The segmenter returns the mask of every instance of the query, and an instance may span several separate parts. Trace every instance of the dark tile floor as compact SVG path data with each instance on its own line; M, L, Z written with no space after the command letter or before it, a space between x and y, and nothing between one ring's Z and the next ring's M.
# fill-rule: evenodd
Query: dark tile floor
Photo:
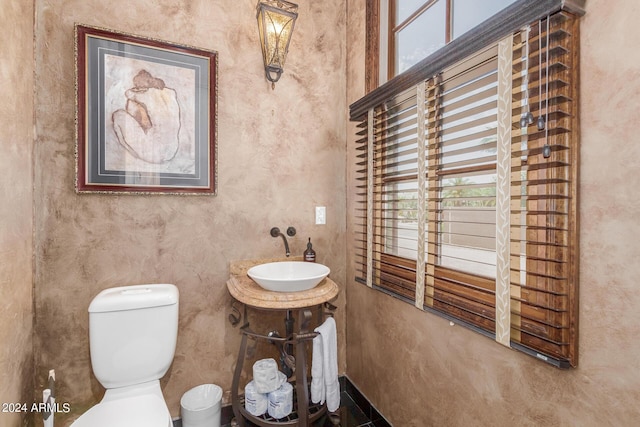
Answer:
M340 418L339 424L335 424L329 419L328 415L322 416L312 427L392 427L379 413L350 381L347 377L340 377L341 393L341 403L338 412ZM231 427L231 420L233 415L229 406L222 408L222 427ZM174 427L182 427L179 419L174 423ZM247 422L247 427L255 427L255 424Z

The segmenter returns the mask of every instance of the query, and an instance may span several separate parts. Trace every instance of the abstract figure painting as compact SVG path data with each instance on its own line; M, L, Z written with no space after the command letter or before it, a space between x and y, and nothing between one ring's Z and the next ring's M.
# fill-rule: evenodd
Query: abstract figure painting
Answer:
M166 86L163 80L155 78L147 71L143 69L133 78L133 87L125 91L126 107L115 111L112 115L112 125L120 145L136 158L152 164L162 164L170 162L175 158L180 147L180 133L181 127L180 106L176 90Z
M209 51L82 25L76 25L76 121L77 125L76 148L77 163L76 178L76 192L143 194L216 194L217 158L216 130L217 92L217 52Z

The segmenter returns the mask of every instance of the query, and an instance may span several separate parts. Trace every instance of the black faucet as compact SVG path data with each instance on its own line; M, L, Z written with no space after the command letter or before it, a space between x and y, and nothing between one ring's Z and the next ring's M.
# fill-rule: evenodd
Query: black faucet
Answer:
M272 237L276 237L281 236L284 242L285 247L286 257L290 257L290 251L288 243L286 238L284 234L281 233L278 227L273 227L270 231L270 233ZM295 236L296 232L295 228L291 226L289 227L288 227L286 232L289 237Z

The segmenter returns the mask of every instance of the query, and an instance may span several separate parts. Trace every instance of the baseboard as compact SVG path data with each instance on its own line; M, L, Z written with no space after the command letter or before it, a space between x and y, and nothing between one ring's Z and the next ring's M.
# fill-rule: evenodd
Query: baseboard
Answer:
M376 427L393 427L373 405L368 399L347 376L343 376L338 379L340 379L341 391L345 391Z

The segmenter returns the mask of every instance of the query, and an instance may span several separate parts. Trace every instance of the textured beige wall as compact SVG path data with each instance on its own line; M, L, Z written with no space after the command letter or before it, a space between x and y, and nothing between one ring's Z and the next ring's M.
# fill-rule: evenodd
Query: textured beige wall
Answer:
M636 216L640 209L639 186L640 149L637 126L640 109L637 100L640 94L640 54L636 45L640 37L640 5L634 0L620 0L613 8L608 0L587 0L587 13L581 25L581 205L580 367L569 371L560 371L523 354L506 349L488 339L403 303L353 282L354 273L351 267L347 268L348 344L347 374L393 424L404 427L445 426L633 426L640 420L640 343L637 338L640 327L640 294L637 289L640 225ZM364 2L351 0L348 9L348 104L360 98L363 90ZM353 164L353 137L349 136L349 163ZM348 203L348 213L353 214L353 205Z
M227 321L231 299L225 287L230 260L284 255L283 242L268 235L271 227L296 227L299 235L289 239L293 253L302 254L308 236L314 241L319 261L332 268L331 276L339 285L344 283L346 196L345 8L342 1L302 2L284 74L274 91L265 79L255 17L256 0L114 0L106 2L97 0L36 0L36 99L35 118L37 134L35 187L36 213L36 366L39 382L48 369L55 368L60 382L59 400L72 403L73 417L102 396L103 390L90 371L87 304L102 289L114 286L153 282L175 283L180 289L180 323L176 355L171 370L161 382L173 417L178 415L180 395L197 384L214 382L229 390L240 334ZM218 121L219 191L217 197L76 195L73 187L74 165L74 94L73 25L77 22L219 51L219 112ZM344 309L338 311L342 373L345 365ZM314 206L327 206L327 225L314 226ZM263 329L258 316L254 316L256 331ZM339 296L338 305L344 307L344 295Z
M32 271L33 237L32 167L33 151L33 6L31 2L4 2L0 8L0 26L3 30L0 46L0 113L0 188L0 403L19 402L31 404L33 389L33 354L32 350L33 318L32 299L33 277ZM0 412L0 427L10 427L22 425L22 413Z

